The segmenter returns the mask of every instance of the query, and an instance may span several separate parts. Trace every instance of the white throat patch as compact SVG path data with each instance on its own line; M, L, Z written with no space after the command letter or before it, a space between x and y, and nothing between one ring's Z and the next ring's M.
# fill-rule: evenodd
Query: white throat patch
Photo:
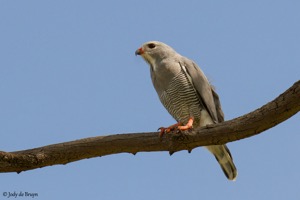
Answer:
M156 71L156 67L157 69L156 64L155 59L154 59L150 56L147 54L145 54L142 56L147 63L151 66L152 66L154 71Z

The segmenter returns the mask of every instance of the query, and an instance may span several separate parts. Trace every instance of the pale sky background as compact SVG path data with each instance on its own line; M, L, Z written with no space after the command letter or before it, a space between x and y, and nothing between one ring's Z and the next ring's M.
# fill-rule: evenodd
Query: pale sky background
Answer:
M258 108L277 97L300 78L300 1L296 0L208 1L137 1L76 1L8 1L2 0L0 7L0 151L14 151L27 149L94 136L123 133L156 131L158 127L171 125L174 121L160 103L150 79L149 68L141 58L134 55L135 50L145 42L151 40L157 40L167 43L180 53L194 60L202 69L216 87L221 99L226 119L232 119ZM103 199L107 200L120 199L156 200L161 199L187 199L191 200L206 199L273 199L300 199L300 192L299 125L300 115L298 114L285 122L257 136L228 144L235 161L239 174L235 182L228 181L212 155L202 148L197 148L190 155L185 151L179 152L170 157L167 152L128 154L120 154L78 161L73 163L42 168L24 172L20 174L12 173L0 174L0 199L5 199L3 192L25 192L38 193L37 199Z

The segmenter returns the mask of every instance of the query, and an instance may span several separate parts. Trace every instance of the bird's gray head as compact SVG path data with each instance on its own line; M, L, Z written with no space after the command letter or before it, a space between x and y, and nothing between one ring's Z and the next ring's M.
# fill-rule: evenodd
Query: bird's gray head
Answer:
M161 42L157 41L150 41L145 43L140 47L140 48L136 50L135 54L143 57L145 61L151 65L154 65L155 62L158 62L168 57L172 56L177 53L169 46Z

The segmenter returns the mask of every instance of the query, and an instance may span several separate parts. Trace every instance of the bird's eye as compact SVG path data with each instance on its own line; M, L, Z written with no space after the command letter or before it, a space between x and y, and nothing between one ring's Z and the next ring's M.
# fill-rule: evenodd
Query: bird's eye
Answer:
M155 48L157 46L153 43L149 43L151 44L148 44L148 47L151 49Z

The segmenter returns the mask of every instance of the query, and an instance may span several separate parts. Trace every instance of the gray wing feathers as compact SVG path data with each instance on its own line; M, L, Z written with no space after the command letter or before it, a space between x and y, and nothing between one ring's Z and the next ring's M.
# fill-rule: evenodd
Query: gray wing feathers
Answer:
M216 93L214 88L212 87L211 86L214 101L216 109L217 114L218 122L223 122L224 120L224 113L223 113L221 105L218 94Z
M222 118L222 116L219 117L217 113L216 104L223 115L221 108L218 96L214 91L206 77L199 67L193 62L187 59L186 59L184 63L180 63L185 66L187 72L190 77L195 88L198 93L204 104L204 105L215 123L219 122L220 121L218 120Z

